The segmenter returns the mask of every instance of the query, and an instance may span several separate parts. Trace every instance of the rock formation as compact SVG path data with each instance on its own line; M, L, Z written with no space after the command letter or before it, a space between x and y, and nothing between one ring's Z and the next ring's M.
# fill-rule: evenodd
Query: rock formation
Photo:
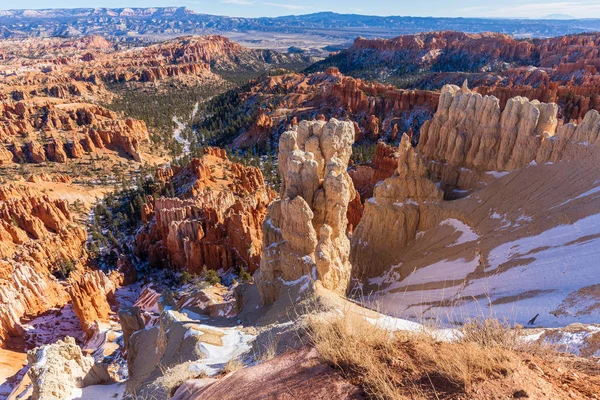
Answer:
M97 270L93 271L75 272L68 280L69 285L67 289L70 296L71 304L75 313L80 320L82 328L90 338L94 332L95 322L100 321L107 322L111 314L111 310L108 301L114 296L114 292L120 284L122 277L116 270L109 277L102 271Z
M65 200L52 200L46 195L33 189L11 184L0 186L0 286L0 306L3 311L0 315L0 344L10 336L19 336L23 334L20 323L21 317L38 315L52 308L61 307L71 301L83 327L91 335L91 326L96 319L106 319L109 308L106 297L111 294L120 282L120 273L114 273L109 280L102 271L85 272L83 264L86 260L84 247L87 236L85 229L74 221ZM60 280L66 278L70 273L72 277L65 282Z
M309 61L311 57L295 54L279 54L273 51L247 49L222 36L212 35L200 37L186 37L132 49L120 50L104 39L81 38L76 40L54 39L33 39L21 42L7 41L2 43L2 57L0 61L0 128L0 163L5 164L11 161L41 163L47 161L65 163L68 158L81 158L85 153L104 148L124 152L138 162L142 157L140 145L150 140L144 122L119 115L97 104L109 104L118 95L107 89L106 84L127 84L158 88L161 81L168 79L186 86L219 83L220 78L215 71L263 71L276 64ZM256 129L262 131L269 128L269 116L263 121L258 121ZM87 46L83 43L102 42L102 46Z
M80 348L72 337L66 337L64 341L60 340L53 344L30 350L27 357L30 367L28 372L33 386L33 398L48 400L63 400L71 397L75 389L91 385L102 383L101 376L94 366L94 359L90 356L84 356Z
M351 262L353 267L352 274L359 277L381 271L391 263L404 246L416 236L417 231L422 230L431 225L435 215L436 204L443 199L443 192L437 187L435 183L427 179L427 170L419 153L413 148L409 137L405 134L402 138L396 155L397 167L393 176L376 185L374 191L374 197L366 201L363 217L353 233L352 240Z
M7 101L0 103L0 140L11 142L11 146L4 149L13 153L13 158L18 159L21 152L25 155L24 161L39 163L48 160L65 164L69 155L73 158L82 158L86 147L90 152L97 148L110 148L124 151L137 161L141 161L140 144L149 140L148 132L144 122L128 118L123 119L115 113L97 105L82 103L71 103L60 101L48 101L38 98L19 102ZM70 138L70 145L66 146L61 136ZM45 141L41 132L46 132L51 137ZM24 137L33 139L23 145ZM46 115L41 119L39 115Z
M267 207L275 194L267 188L259 169L230 162L222 149L210 148L202 158L192 160L189 166L176 173L161 170L157 173L178 191L175 198L158 198L146 206L144 217L149 222L137 237L136 252L154 264L167 263L175 268L184 269L193 273L200 273L204 267L217 270L243 267L251 272L258 268L262 251L262 233L261 226L267 211Z
M377 183L392 176L397 168L397 161L395 157L395 153L396 149L382 141L378 141L376 149L371 165L360 165L355 169L350 171L349 174L353 181L356 189L360 194L361 199L367 199L372 197L374 188Z
M430 32L406 35L391 39L357 39L352 46L314 66L310 70L324 69L333 63L342 67L342 72L354 76L380 79L384 76L389 76L391 80L403 75L411 75L418 71L420 78L410 85L416 89L436 89L448 84L459 85L468 78L476 91L483 95L493 95L500 99L500 108L504 108L510 98L520 96L546 103L555 102L559 107L558 116L566 122L580 122L589 110L595 109L600 111L600 98L597 91L600 86L598 45L600 37L597 33L587 33L526 41L519 40L504 34L494 33L471 34L459 32Z
M22 188L16 185L0 186L0 251L2 258L0 265L0 303L3 311L0 315L0 341L6 339L8 335L20 335L20 318L25 315L34 315L45 311L49 308L65 305L68 297L59 282L50 274L60 269L60 264L80 259L86 237L85 230L78 226L74 226L65 201L51 200L45 195L31 189Z
M139 307L134 306L120 309L118 313L119 320L123 333L123 344L125 351L127 351L130 337L134 333L145 328L145 322L141 315L141 311Z
M552 103L548 104L517 97L508 100L505 109L501 110L498 99L492 96L483 96L468 89L465 85L461 88L449 84L442 89L439 105L434 118L422 126L419 148L427 162L427 167L433 180L441 182L444 189L449 188L471 189L478 186L480 182L490 179L485 173L492 171L511 171L525 166L534 161L539 162L556 161L562 158L562 154L567 143L595 143L594 128L598 113L594 110L588 113L580 125L566 124L558 128L557 105Z
M272 134L293 125L295 121L303 119L319 119L336 118L341 120L350 118L356 122L356 141L368 140L375 141L381 138L388 138L394 132L394 127L400 124L400 129L406 131L412 126L418 131L423 121L432 115L438 102L439 94L433 91L421 90L404 90L388 85L356 79L342 74L335 68L331 68L326 71L305 75L294 73L267 77L260 80L239 96L248 104L260 104L268 100L269 108L260 110L254 122L248 126L246 131L232 141L233 146L244 148L252 147L265 142Z
M303 277L320 281L325 288L341 293L345 292L350 277L349 242L346 232L348 203L355 198L355 191L351 180L346 171L354 138L354 125L350 122L343 122L333 119L328 122L320 121L301 121L296 130L283 133L279 143L279 170L282 177L280 199L270 205L268 215L263 225L264 237L263 244L264 250L260 269L254 277L264 303L269 304L278 299L282 286L295 284Z
M134 332L129 339L127 354L127 362L130 373L127 383L127 392L136 395L147 395L151 398L168 398L170 394L164 393L164 389L157 385L157 379L163 375L167 369L187 362L200 360L205 358L207 352L203 343L222 346L221 331L207 329L190 322L190 318L184 314L171 310L166 310L161 313L158 325ZM194 376L193 371L189 370L186 375L179 378L184 379Z

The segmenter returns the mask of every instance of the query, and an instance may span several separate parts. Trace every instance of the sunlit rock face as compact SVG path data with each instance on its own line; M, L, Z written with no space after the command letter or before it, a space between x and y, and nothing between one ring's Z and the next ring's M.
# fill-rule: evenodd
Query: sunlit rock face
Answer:
M264 235L263 243L264 251L260 269L254 276L264 303L269 304L278 299L283 286L305 285L309 288L311 280L318 280L325 288L342 293L347 289L350 273L349 255L350 245L346 232L348 224L347 213L348 205L355 197L355 190L347 171L355 135L354 124L333 119L328 122L322 121L302 121L295 131L288 131L281 136L279 144L279 168L282 178L281 199L272 203L263 227Z

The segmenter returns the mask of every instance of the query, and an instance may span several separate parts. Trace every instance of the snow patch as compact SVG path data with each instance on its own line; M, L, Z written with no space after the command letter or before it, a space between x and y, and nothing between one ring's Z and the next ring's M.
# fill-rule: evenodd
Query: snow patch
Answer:
M451 244L451 246L454 246L478 240L479 236L474 232L470 226L461 221L457 219L446 219L439 224L453 227L456 231L460 232L460 236L456 241Z

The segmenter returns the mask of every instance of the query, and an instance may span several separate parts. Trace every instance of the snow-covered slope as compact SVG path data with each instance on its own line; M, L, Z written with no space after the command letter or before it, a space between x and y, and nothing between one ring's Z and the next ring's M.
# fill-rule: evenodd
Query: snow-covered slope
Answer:
M535 325L557 327L577 322L592 323L600 321L600 179L600 171L593 159L542 165L532 165L504 176L483 190L463 199L445 203L443 207L462 218L445 220L433 229L418 234L416 239L402 252L399 263L391 267L383 276L371 278L364 292L364 300L388 314L414 319L431 318L442 322L459 323L468 318L494 316L525 325L538 314Z

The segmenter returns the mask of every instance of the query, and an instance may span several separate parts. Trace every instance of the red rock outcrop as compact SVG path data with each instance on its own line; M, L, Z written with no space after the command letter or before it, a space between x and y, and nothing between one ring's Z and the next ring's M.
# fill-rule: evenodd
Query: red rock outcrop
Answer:
M382 141L378 141L376 149L371 165L360 165L355 169L348 172L353 181L356 189L359 192L362 199L367 199L373 197L373 190L376 184L392 176L397 168L397 161L395 155L396 149Z
M66 183L68 184L72 182L71 178L67 175L59 174L54 174L51 176L44 172L39 175L34 174L30 176L26 181L34 183L47 182L53 182Z
M74 273L68 280L67 292L69 293L71 304L75 313L81 322L82 328L90 338L93 335L96 321L102 321L107 322L111 314L111 309L108 301L114 296L114 292L122 282L123 277L120 273L115 271L108 277L103 271L95 270L97 271L86 271Z
M68 295L58 280L51 275L69 262L75 265L83 258L83 247L87 236L85 230L73 222L65 201L59 200L51 200L46 196L32 189L19 187L15 185L0 186L0 254L2 258L0 265L0 304L3 311L0 315L0 343L10 335L21 335L20 318L26 315L35 315L53 307L60 307L68 301Z
M597 93L600 86L600 55L597 49L600 38L598 33L588 33L543 39L519 40L504 34L494 33L470 34L449 31L406 35L391 39L381 39L369 40L360 38L349 48L336 55L336 61L345 66L344 72L353 72L387 70L390 76L395 76L399 67L402 73L419 69L422 77L412 86L418 88L437 88L447 84L459 84L468 78L477 93L493 95L500 99L500 106L502 110L510 98L520 96L546 103L554 102L559 105L559 115L565 122L581 120L590 109L600 110L600 100Z
M0 186L0 282L0 307L4 310L0 314L0 345L11 336L19 336L23 334L20 319L26 316L35 316L52 308L61 307L71 302L84 330L90 335L93 323L96 319L105 320L110 309L106 300L122 280L123 272L114 272L109 278L101 271L86 271L84 265L87 256L84 248L87 237L86 230L73 220L65 200L51 200L48 196L28 187L21 187L14 184ZM43 174L40 179L47 180L52 178ZM66 278L70 273L70 278L65 281L58 280Z
M265 113L273 123L267 135L262 130L260 135L256 134L257 130L254 126L238 137L233 144L239 147L251 147L262 142L248 139L249 135L263 142L278 129L287 127L291 122L303 119L327 120L328 118L351 119L357 123L356 142L364 139L375 140L389 137L399 123L416 123L415 128L420 128L420 122L423 118L404 118L415 113L425 116L433 115L439 99L439 93L423 90L404 90L387 85L355 79L331 70L327 72L304 75L293 73L265 78L250 88L248 92L241 93L242 99L250 103L264 101L263 96L268 96L270 108L257 115L257 119L265 119Z
M240 147L244 148L251 147L257 144L265 142L270 136L274 125L273 119L265 113L261 113L250 129L236 138L232 145L236 147Z
M262 175L258 169L231 162L227 159L224 149L206 149L206 154L200 159L193 159L189 165L175 174L160 172L160 176L169 180L177 190L177 198L155 198L152 204L148 204L145 209L145 219L151 222L138 234L136 252L150 260L153 264L163 263L194 273L200 273L204 267L212 269L243 267L253 272L259 266L262 250L262 223L266 214L268 205L276 194L266 187Z
M0 108L0 140L10 140L13 144L10 148L17 159L21 150L17 141L25 137L30 137L35 131L47 131L51 132L49 140L44 143L43 139L33 140L25 145L25 154L27 159L33 162L40 163L48 160L64 163L67 159L66 147L60 136L68 136L71 141L69 153L72 158L81 158L85 152L83 143L92 152L96 147L122 149L137 161L141 161L140 144L149 140L148 132L144 122L128 118L124 120L115 113L97 105L82 103L46 102L35 99L30 101L14 102L4 102ZM41 119L39 115L46 115Z

